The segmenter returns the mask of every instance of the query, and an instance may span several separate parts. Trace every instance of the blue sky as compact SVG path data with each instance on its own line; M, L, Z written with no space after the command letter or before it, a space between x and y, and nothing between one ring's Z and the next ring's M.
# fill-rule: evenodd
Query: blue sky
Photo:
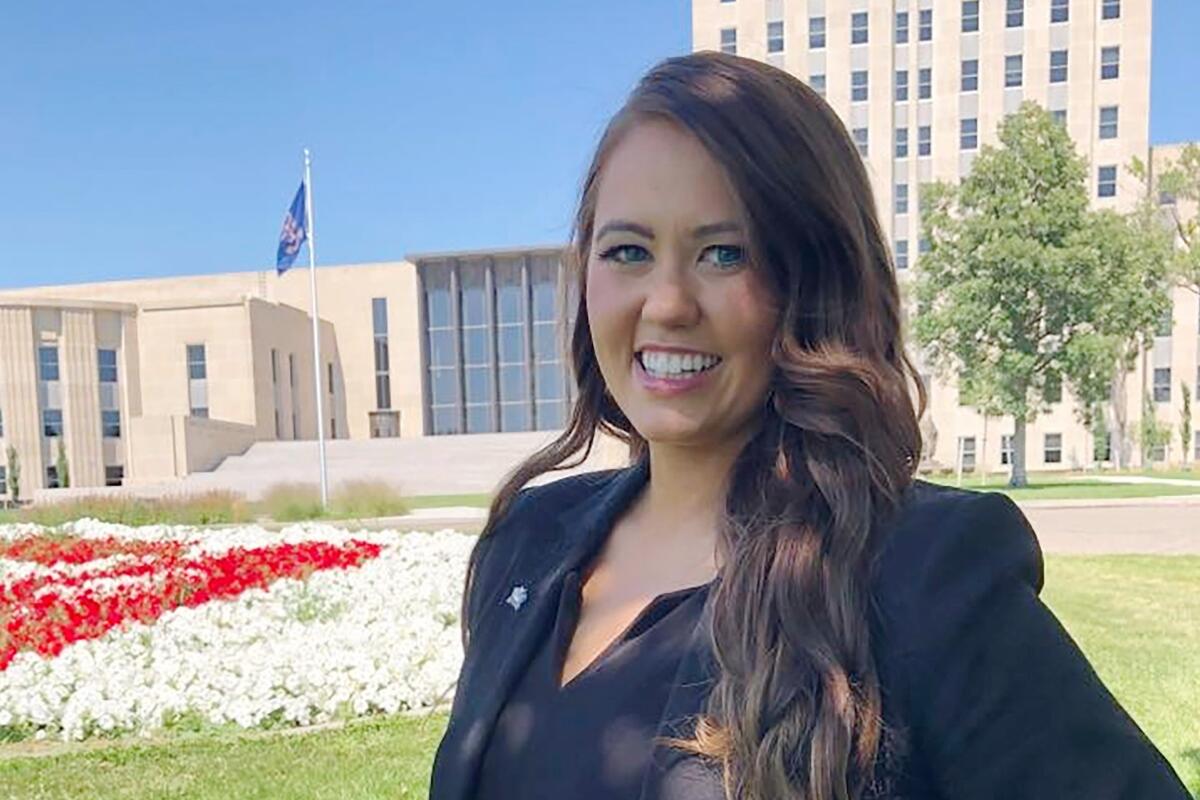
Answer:
M0 287L271 268L282 216L301 177L303 146L313 150L318 263L350 263L399 259L414 252L562 243L583 170L601 127L642 73L658 59L690 51L690 0L579 0L418 2L130 2L9 3L0 35ZM1196 76L1200 75L1200 0L1154 0L1151 139L1153 143L1200 139L1200 105L1195 100Z

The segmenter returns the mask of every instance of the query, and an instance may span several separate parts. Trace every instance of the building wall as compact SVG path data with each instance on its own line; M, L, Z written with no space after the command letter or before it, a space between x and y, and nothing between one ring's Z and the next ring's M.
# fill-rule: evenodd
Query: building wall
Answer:
M693 50L722 50L722 29L736 30L736 53L780 67L817 88L824 75L824 97L850 132L867 129L866 164L873 183L879 217L894 247L904 241L910 266L918 263L920 250L919 184L932 180L958 181L969 172L980 146L997 143L998 124L1025 99L1034 100L1049 109L1066 112L1065 123L1078 151L1089 161L1088 185L1094 207L1128 210L1138 201L1143 186L1127 168L1134 157L1160 163L1178 156L1179 147L1149 148L1150 0L1122 0L1118 19L1101 19L1101 0L1070 0L1068 21L1051 23L1051 0L1025 0L1021 26L1007 27L1007 3L980 1L978 32L963 32L963 4L956 0L740 0L694 0L692 4ZM1159 338L1126 378L1123 398L1131 427L1140 417L1143 391L1153 391L1154 368L1171 368L1171 398L1155 404L1160 419L1179 427L1181 377L1199 391L1196 296L1184 288L1173 289L1174 317L1172 336ZM913 355L931 384L930 425L936 433L927 452L942 464L954 464L960 436L974 437L978 464L1001 470L1000 437L1012 431L1012 420L985 420L973 409L959 405L954 379L928 373L918 352ZM1064 386L1063 399L1027 428L1026 457L1030 469L1076 467L1091 463L1093 442L1074 416L1075 400ZM1005 87L1005 56L1022 55L1021 87ZM1050 82L1051 51L1067 50L1067 81ZM1118 107L1116 138L1100 138L1101 108ZM1101 53L1109 47L1119 47L1118 77L1101 77ZM1116 166L1116 195L1100 197L1099 167ZM867 43L852 44L852 14L867 13ZM1061 462L1043 461L1046 434L1061 435ZM978 60L978 88L963 91L963 60ZM825 46L810 47L810 21L814 17L825 18ZM960 125L962 119L977 120L977 146L964 149ZM768 25L783 22L783 50L769 53ZM853 100L852 72L867 73L867 100ZM920 156L919 126L931 127L931 153ZM920 41L921 10L931 11L932 38ZM908 41L897 43L897 13L908 13ZM908 71L907 99L897 99L897 71ZM908 186L908 212L896 208L897 185ZM920 72L931 69L929 98L920 98ZM1167 455L1171 461L1183 458L1178 432ZM897 155L899 129L907 129L908 154ZM904 286L912 272L898 265L898 277ZM1195 214L1195 209L1179 206L1181 214ZM1132 463L1141 462L1135 445Z
M400 412L400 436L420 436L425 428L421 399L422 379L416 272L413 263L398 261L373 264L317 267L318 318L330 325L338 340L338 383L346 389L339 401L345 404L338 421L339 437L348 433L351 438L369 438L369 412L375 409L373 338L371 306L372 297L387 298L389 322L391 395L392 407ZM0 292L0 298L54 297L69 300L118 300L148 307L178 308L182 299L197 305L211 302L224 306L244 297L291 306L307 316L310 306L310 281L308 269L296 267L279 276L272 270L220 273L208 275L140 279L25 288ZM292 341L294 352L311 354L311 332ZM312 394L311 359L303 382ZM269 413L267 429L273 433L273 415Z

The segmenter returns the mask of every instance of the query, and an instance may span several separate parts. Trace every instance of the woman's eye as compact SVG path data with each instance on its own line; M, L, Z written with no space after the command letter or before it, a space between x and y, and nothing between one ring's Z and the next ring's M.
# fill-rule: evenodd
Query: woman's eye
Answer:
M735 266L741 263L743 259L743 252L741 247L733 245L715 245L705 249L704 252L715 251L719 254L715 262L720 266L725 267Z
M623 253L627 251L634 253L635 255L639 253L644 254L646 250L640 246L627 244L615 246L604 251L598 257L603 260L614 260L624 264L630 261L625 258L615 258L614 256L619 253ZM638 261L643 260L640 258L634 258L633 260Z

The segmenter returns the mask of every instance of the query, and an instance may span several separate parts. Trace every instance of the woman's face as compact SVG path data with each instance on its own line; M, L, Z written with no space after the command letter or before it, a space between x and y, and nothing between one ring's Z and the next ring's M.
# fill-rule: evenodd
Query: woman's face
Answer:
M762 275L748 261L749 240L743 213L721 167L690 132L665 120L641 121L624 133L599 174L593 239L588 257L586 300L593 344L608 390L635 428L647 441L706 446L727 442L761 420L762 406L773 370L769 352L778 314ZM636 356L657 346L676 347L718 356L721 362L704 372L691 388L654 388ZM648 367L670 368L651 356Z

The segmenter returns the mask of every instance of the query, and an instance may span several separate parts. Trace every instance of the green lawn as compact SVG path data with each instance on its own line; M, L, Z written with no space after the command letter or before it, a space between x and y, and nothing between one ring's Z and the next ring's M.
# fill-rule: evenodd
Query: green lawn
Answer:
M929 482L975 490L1001 491L1016 501L1046 499L1097 499L1200 495L1200 486L1183 486L1164 484L1120 484L1081 479L1070 479L1060 475L1045 476L1029 474L1027 486L1019 489L1008 489L1008 476L994 473L987 476L986 480L979 476L964 475L960 485L953 476L920 476Z
M393 717L359 721L343 729L293 735L264 733L181 735L150 744L104 743L73 745L30 743L0 747L0 800L93 797L121 800L136 798L310 798L325 799L425 797L433 755L446 723L445 714L423 718ZM1086 653L1107 685L1172 763L1192 792L1200 798L1200 645L1200 556L1048 556L1045 598ZM48 751L59 754L28 757L29 753Z

